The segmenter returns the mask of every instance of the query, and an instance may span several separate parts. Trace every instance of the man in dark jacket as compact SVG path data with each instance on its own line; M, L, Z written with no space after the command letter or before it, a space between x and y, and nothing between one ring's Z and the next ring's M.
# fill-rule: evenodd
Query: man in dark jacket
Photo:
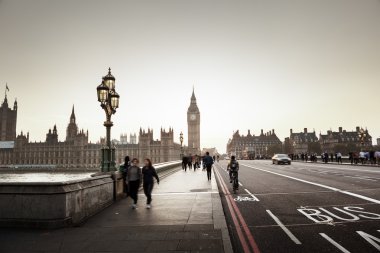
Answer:
M183 156L182 161L182 169L186 171L187 169L188 158L185 156Z
M211 174L212 166L214 162L213 158L210 156L209 152L206 152L206 156L204 157L204 161L203 161L205 164L207 172L207 177L209 182L211 179Z

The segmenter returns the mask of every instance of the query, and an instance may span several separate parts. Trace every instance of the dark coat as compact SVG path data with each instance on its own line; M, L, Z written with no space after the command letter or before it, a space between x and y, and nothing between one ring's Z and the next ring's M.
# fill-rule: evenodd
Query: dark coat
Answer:
M142 170L143 180L144 184L149 184L154 183L153 177L154 178L156 178L158 184L159 182L159 178L157 173L154 167L152 165L151 167L145 166Z

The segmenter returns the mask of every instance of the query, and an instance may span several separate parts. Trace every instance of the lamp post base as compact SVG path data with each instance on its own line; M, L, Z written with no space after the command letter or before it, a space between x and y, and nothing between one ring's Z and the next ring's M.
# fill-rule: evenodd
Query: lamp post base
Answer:
M108 147L103 147L101 150L102 156L101 154L102 159L101 164L101 171L104 172L111 172L116 171L115 154L115 149L113 146L111 149Z

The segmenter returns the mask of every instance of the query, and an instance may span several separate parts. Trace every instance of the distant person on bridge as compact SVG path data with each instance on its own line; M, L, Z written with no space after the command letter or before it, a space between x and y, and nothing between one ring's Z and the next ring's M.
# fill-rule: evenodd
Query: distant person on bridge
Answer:
M187 159L189 159L185 156L183 156L182 161L182 169L186 171L187 169Z
M207 173L208 182L209 181L211 181L211 172L214 161L212 157L210 156L209 152L206 152L206 156L205 156L203 161L206 167Z
M337 155L337 162L342 164L342 153L341 152L337 152L336 157Z
M199 159L200 159L198 155L195 155L194 160L193 168L195 172L196 170L196 169L200 168L199 162L200 163Z
M128 170L127 175L127 179L129 194L130 196L133 200L132 209L136 209L137 207L138 195L138 191L141 183L142 175L142 171L140 167L138 166L139 162L137 158L132 159L132 165Z
M143 186L144 192L147 198L147 204L146 208L149 209L151 208L152 194L154 183L154 177L156 180L158 185L159 183L159 178L155 169L152 164L151 160L149 159L145 159L144 162L144 166L142 170L143 180Z
M192 155L189 155L187 158L187 160L189 171L192 169ZM186 172L186 169L185 170Z

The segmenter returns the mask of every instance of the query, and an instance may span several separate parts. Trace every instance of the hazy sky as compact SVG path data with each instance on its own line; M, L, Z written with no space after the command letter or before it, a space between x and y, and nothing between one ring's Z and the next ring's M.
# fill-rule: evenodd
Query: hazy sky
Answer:
M106 133L102 124L105 118L96 97L96 88L110 66L116 79L116 88L121 97L120 108L113 117L112 136L117 139L121 133L138 132L140 126L153 128L158 139L160 127L174 127L177 142L181 130L187 135L186 113L194 84L201 115L201 143L203 147L216 147L224 153L227 142L233 131L239 129L244 133L249 129L256 134L274 128L282 141L288 135L290 127L299 132L305 127L324 132L331 128L336 131L339 126L351 131L357 126L368 127L374 138L380 137L380 119L378 114L380 78L380 0L309 0L216 1L199 0L105 1L0 0L0 88L4 89L6 81L10 88L9 98L12 102L16 96L19 102L17 131L30 131L31 140L44 140L47 130L56 123L60 140L64 140L72 105L75 104L78 126L89 130L91 140L96 141Z

